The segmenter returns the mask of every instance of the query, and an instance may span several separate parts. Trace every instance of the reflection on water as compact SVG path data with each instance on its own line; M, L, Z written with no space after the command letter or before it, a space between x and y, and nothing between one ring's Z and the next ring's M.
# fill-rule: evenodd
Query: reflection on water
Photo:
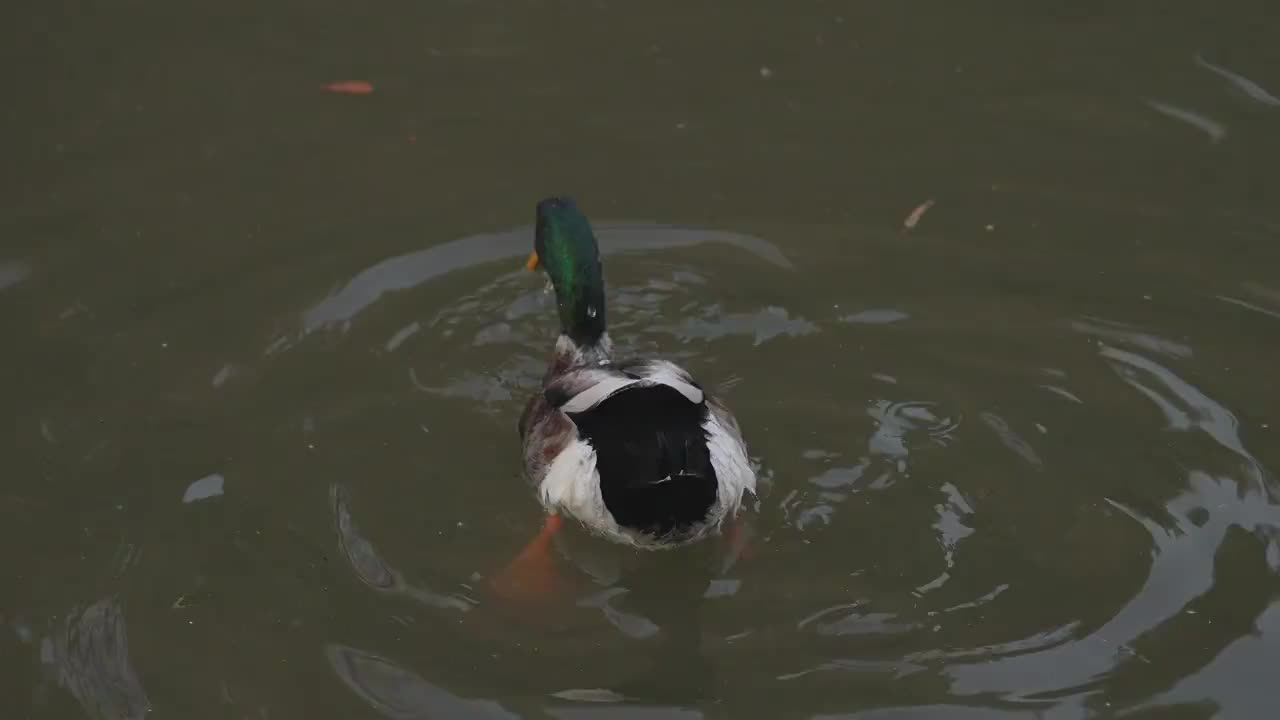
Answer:
M974 529L965 525L963 521L964 516L971 515L974 511L970 504L953 484L947 483L941 486L947 501L943 504L934 505L939 517L934 525L939 535L939 543L943 549L945 569L938 577L916 588L917 593L922 594L941 586L950 578L950 571L955 567L954 554L960 541L974 533ZM986 597L964 605L975 606L983 604L994 598L1000 592L999 589Z
M1100 355L1114 361L1114 368L1123 379L1153 402L1162 412L1170 430L1181 431L1201 430L1244 462L1243 468L1250 484L1265 497L1275 500L1278 489L1256 458L1246 449L1238 433L1239 423L1233 413L1158 363L1130 352L1103 345Z
M1275 713L1274 677L1271 672L1280 660L1280 651L1266 638L1274 638L1280 631L1280 603L1273 603L1250 626L1248 633L1233 641L1203 667L1151 701L1140 706L1145 709L1184 705L1217 705L1221 717L1263 718Z
M819 522L821 526L831 525L836 505L847 501L851 495L867 490L887 490L901 478L910 477L910 446L918 453L933 447L944 448L960 428L960 422L947 414L934 402L877 400L867 408L866 413L873 421L873 430L866 440L867 454L861 456L852 464L835 464L842 457L839 453L817 450L805 451L804 456L832 466L807 481L818 490L806 505L799 489L792 490L779 504L785 516L798 530L804 530Z
M1236 483L1193 472L1189 479L1190 489L1172 500L1166 508L1175 525L1169 530L1111 500L1112 504L1147 529L1153 543L1152 567L1142 588L1102 626L1084 635L1032 653L1025 652L1028 642L1044 643L1046 636L991 651L981 662L949 665L942 668L956 694L1002 693L1022 698L1083 687L1135 663L1150 664L1155 658L1144 657L1136 648L1145 637L1155 633L1213 587L1215 555L1231 527L1271 533L1280 526L1280 508L1260 502L1256 493L1239 494ZM1194 512L1202 513L1212 507L1201 524L1192 520Z
M1230 471L1186 469L1184 489L1165 502L1157 518L1109 497L1104 502L1141 527L1150 539L1150 564L1143 584L1100 624L1090 628L1076 619L1001 643L910 652L897 658L848 657L781 674L777 679L792 682L826 673L887 673L898 679L938 674L952 696L1001 697L1010 702L1055 706L1068 717L1108 707L1109 699L1095 697L1100 682L1109 678L1147 675L1162 658L1143 648L1173 643L1198 605L1222 590L1215 583L1218 557L1234 528L1248 533L1260 543L1259 561L1280 572L1280 506L1275 505L1272 477L1245 446L1235 414L1165 366L1137 352L1099 343L1096 352L1126 384L1157 407L1171 432L1202 434L1228 453ZM868 489L893 490L893 478L910 479L909 460L920 451L942 452L969 437L963 423L939 412L935 402L879 402L871 406L874 423L868 441L871 452L851 465L842 463L838 452L808 449L804 458L831 466L808 480L817 493L790 492L780 504L784 515L801 531L819 521L824 528L839 522L834 510L853 493ZM880 610L873 599L833 605L804 617L796 628L829 637L920 637L947 629L951 612L971 612L1016 599L1030 588L1002 582L981 596L924 612ZM924 599L943 589L961 568L971 568L962 551L978 534L984 507L953 482L942 482L933 525L941 555L942 572L915 587L915 596ZM1227 666L1247 670L1260 655L1275 654L1268 643L1240 640L1201 657L1203 669L1160 698L1159 705L1218 697ZM1076 330L1182 361L1192 357L1192 349L1116 323L1075 323ZM990 411L976 413L1009 453L1047 474L1054 467L1010 422ZM1261 695L1245 695L1230 705L1243 713L1262 707ZM1265 633L1275 612L1269 608L1249 623ZM1064 387L1043 385L1078 404L1081 400ZM986 624L998 618L994 610L978 617ZM1191 464L1189 453L1170 450ZM875 469L876 457L892 461ZM1058 381L1066 383L1066 373L1053 372Z

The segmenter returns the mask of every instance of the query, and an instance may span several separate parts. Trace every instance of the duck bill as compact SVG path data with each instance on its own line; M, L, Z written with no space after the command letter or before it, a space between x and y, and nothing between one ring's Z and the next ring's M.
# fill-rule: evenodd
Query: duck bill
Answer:
M539 259L536 251L532 251L528 257L525 264L526 269L532 271L537 269L539 265Z

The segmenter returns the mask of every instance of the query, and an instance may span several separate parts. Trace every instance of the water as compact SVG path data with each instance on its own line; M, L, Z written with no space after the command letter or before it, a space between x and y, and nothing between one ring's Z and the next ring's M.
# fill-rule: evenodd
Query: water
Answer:
M210 718L1267 717L1279 698L1270 671L1280 659L1280 418L1274 369L1280 342L1276 23L1264 2L1218 4L1003 3L646 5L483 2L178 6L33 3L4 25L9 63L0 300L5 359L0 605L0 688L14 718ZM497 606L483 584L536 532L539 510L520 480L515 421L551 346L555 315L540 278L521 269L537 198L572 192L597 223L604 246L612 332L623 349L660 352L685 364L735 409L769 490L753 517L753 552L734 561L714 546L641 558L570 533L558 562L576 592L557 612L527 616ZM325 94L322 84L359 78L375 85L371 96ZM912 229L903 220L933 199Z

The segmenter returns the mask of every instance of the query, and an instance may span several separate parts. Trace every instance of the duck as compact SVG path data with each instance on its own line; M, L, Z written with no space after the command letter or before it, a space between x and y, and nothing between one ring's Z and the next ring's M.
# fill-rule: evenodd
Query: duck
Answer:
M518 420L524 476L546 514L541 531L501 576L505 584L538 585L537 575L546 575L550 540L570 518L597 536L641 550L674 549L720 534L729 520L730 531L745 503L756 494L757 481L739 423L723 401L711 393L684 368L659 356L616 358L607 327L606 292L600 250L590 222L571 196L542 198L537 204L534 244L525 268L544 271L553 289L560 327L541 383L527 401Z

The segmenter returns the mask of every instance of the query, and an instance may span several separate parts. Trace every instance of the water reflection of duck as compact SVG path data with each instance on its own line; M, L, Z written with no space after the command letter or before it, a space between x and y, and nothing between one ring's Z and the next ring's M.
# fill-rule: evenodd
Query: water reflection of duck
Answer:
M494 582L499 591L533 596L550 589L550 542L567 514L608 540L644 549L678 548L718 532L728 518L732 533L746 492L756 492L756 481L736 419L724 405L706 392L684 369L668 361L648 358L614 360L606 323L604 283L598 245L589 222L570 198L549 198L537 204L535 248L527 267L543 267L554 286L561 330L540 389L529 401L519 421L526 474L548 514L543 530Z

